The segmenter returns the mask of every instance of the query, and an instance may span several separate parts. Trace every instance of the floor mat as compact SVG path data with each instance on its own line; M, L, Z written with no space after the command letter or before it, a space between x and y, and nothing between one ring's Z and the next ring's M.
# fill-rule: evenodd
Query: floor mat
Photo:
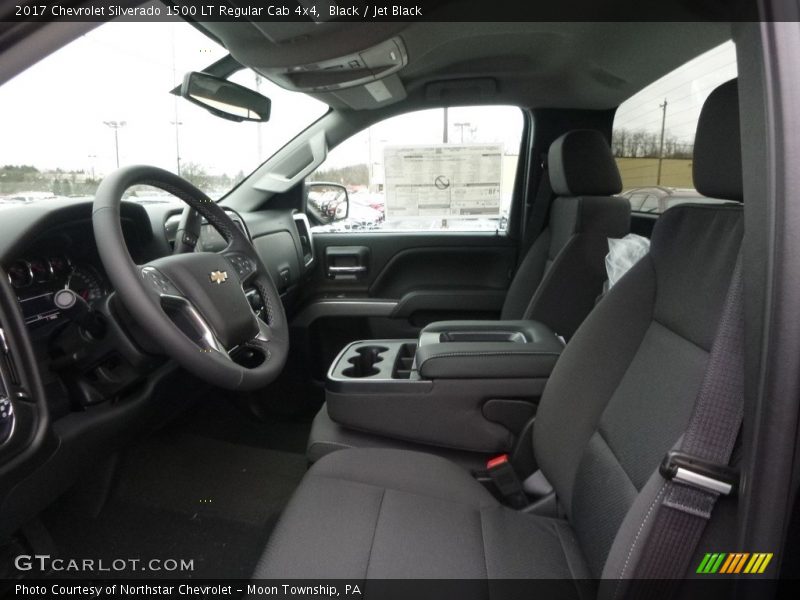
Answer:
M306 458L300 454L231 443L194 434L171 430L160 433L131 448L124 457L112 495L100 515L94 519L69 513L62 507L49 512L46 522L62 557L127 558L193 560L194 571L180 573L111 573L118 576L174 576L198 578L246 578L250 576L277 518L306 470Z

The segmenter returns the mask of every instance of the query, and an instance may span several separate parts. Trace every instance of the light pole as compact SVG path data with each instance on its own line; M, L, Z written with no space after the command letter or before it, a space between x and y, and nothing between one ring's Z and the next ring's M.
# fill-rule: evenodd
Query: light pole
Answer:
M119 155L119 151L118 130L126 125L126 121L104 121L104 124L114 130L115 149L116 163L116 167L119 168L120 166Z
M368 192L372 192L372 186L374 171L373 162L373 154L372 131L371 125L368 129L368 158L369 162L368 177L368 184L367 188Z
M262 150L262 130L261 123L256 123L257 149L258 163L261 164L263 151ZM255 84L256 92L260 93L262 80L261 76L257 73L255 73Z
M174 120L171 121L175 129L175 141L176 161L177 175L181 176L181 164L179 138L179 127L183 123L179 121L178 112L178 95L173 95L173 116ZM170 31L171 35L171 47L172 69L172 74L173 82L177 80L176 59L175 28L174 24L173 24Z
M659 152L659 156L657 176L657 185L661 185L661 179L663 156L664 141L665 129L665 121L667 106L667 100L666 97L663 103L658 106L662 109L662 120L660 137Z
M183 123L177 120L177 113L176 116L176 120L169 122L175 126L175 145L176 157L177 175L180 176L181 174L181 159L180 155L179 134L179 128Z
M175 165L178 170L178 175L180 178L181 170L181 151L180 134L177 128L184 124L178 118L178 95L172 96L172 112L174 120L170 121L175 127ZM177 69L175 65L175 25L173 24L170 30L170 44L172 48L172 82L177 81Z
M454 126L459 128L460 130L460 143L462 143L463 145L464 139L464 129L470 127L472 123L466 122L457 122L459 123L454 123Z

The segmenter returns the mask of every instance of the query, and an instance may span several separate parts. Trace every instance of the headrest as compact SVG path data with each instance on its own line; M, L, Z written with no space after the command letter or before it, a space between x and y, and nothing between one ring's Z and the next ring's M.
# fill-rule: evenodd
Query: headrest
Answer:
M555 199L551 206L550 219L550 228L554 240L566 240L573 235L581 234L606 238L622 238L630 232L630 221L631 209L629 199L619 196L588 196L570 197L563 196Z
M599 131L586 129L567 132L555 140L550 147L548 157L551 187L558 196L608 196L621 192L622 186L620 174L608 143Z
M737 80L734 79L716 88L707 98L700 113L694 147L693 170L694 185L699 192L707 197L739 201L743 200L741 147Z

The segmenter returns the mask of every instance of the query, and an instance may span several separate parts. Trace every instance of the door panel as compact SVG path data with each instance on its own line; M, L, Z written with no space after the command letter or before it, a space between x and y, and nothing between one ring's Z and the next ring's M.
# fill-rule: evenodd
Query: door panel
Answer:
M313 233L315 256L321 257L342 252L353 255L360 248L369 249L368 255L365 259L367 271L362 277L347 279L329 277L325 269L316 269L307 288L308 297L344 294L348 296L393 299L399 299L405 293L422 289L475 289L504 290L508 287L509 276L515 265L516 249L512 240L505 236L492 233L399 233L366 232L361 234L355 233Z
M498 319L516 261L517 247L507 236L480 232L460 233L420 232L406 233L366 232L362 233L316 233L313 237L315 257L321 257L303 291L302 308L292 321L295 337L307 344L306 358L313 364L311 371L316 379L321 380L334 355L346 344L357 339L374 338L414 338L423 326L433 321L456 319ZM335 269L351 267L349 271Z
M401 298L407 294L424 290L475 290L502 291L507 288L509 271L513 266L513 255L501 248L473 247L466 245L447 247L427 246L405 249L394 254L387 264L381 267L371 285L369 292L372 297Z

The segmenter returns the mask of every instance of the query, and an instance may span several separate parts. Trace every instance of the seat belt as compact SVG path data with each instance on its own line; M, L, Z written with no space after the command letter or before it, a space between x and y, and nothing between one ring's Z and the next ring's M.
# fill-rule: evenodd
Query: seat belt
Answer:
M524 236L523 250L520 254L520 264L527 254L527 252L544 229L547 221L548 216L553 193L550 181L548 164L547 159L547 152L540 155L541 174L537 187L537 191L532 204L530 206L530 212L527 221Z
M678 580L685 577L691 560L719 496L735 493L738 481L735 471L728 467L743 419L744 391L744 326L742 258L739 252L718 328L709 357L708 364L689 424L676 450L668 452L659 470L665 481L658 496L662 497L640 559L634 571L634 579ZM662 580L658 585L633 584L631 597L668 598L676 586L665 585Z

